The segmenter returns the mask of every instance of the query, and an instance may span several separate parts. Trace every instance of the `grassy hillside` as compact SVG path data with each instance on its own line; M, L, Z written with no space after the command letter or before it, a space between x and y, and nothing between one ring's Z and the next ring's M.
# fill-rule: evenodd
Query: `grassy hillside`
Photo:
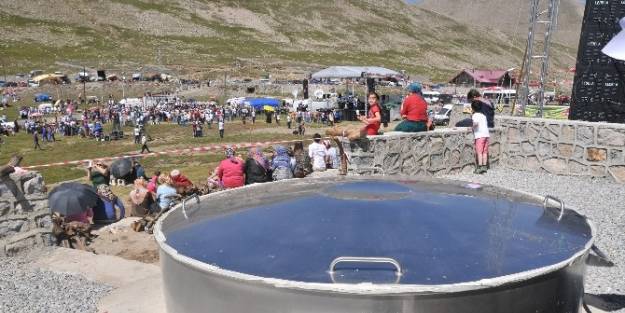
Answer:
M0 0L1 72L14 73L37 68L51 69L69 65L112 68L129 71L143 65L158 65L180 72L192 73L200 71L211 75L224 69L249 75L259 72L304 72L312 68L333 64L376 65L385 66L438 81L445 80L460 68L493 67L505 68L519 66L524 46L514 42L509 35L488 36L481 30L453 18L396 0L347 0L323 1L285 0L281 1L259 0L117 0L101 1L79 0L34 0L26 1ZM556 67L568 67L574 59L575 47L564 45L554 60Z

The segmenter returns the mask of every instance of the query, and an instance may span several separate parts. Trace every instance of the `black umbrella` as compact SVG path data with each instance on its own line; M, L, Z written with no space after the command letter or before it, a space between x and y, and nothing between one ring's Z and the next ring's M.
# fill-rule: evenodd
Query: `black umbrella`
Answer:
M73 182L68 183L64 183L56 187L50 192L48 202L51 212L57 212L65 216L69 216L81 213L95 206L99 198L95 189L91 186Z
M458 121L455 125L455 127L471 127L473 126L473 122L471 118L465 118L465 119Z
M127 158L123 158L115 161L111 164L110 168L110 172L115 178L120 179L125 177L131 173L132 173L132 168L133 168L131 160Z

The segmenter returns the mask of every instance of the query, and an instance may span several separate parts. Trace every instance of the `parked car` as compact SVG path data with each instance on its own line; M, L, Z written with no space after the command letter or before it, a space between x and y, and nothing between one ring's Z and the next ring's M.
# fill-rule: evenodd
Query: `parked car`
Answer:
M8 121L6 118L0 117L0 126L4 129L8 129L13 130L14 128L14 122Z
M433 121L435 125L441 125L445 126L449 125L450 117L451 114L453 109L453 105L451 104L447 104L449 105L444 105L439 111L435 113L433 117Z

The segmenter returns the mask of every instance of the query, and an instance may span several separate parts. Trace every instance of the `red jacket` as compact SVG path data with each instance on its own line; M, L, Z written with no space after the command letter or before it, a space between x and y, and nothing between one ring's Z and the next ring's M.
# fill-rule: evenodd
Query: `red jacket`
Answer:
M226 159L221 161L217 170L217 175L222 182L225 188L234 188L243 186L245 182L244 169L244 162L236 157L231 159Z
M417 94L412 94L405 98L405 99L400 112L401 116L406 116L406 119L410 121L421 121L426 122L428 121L427 108L427 104L425 100L421 96Z

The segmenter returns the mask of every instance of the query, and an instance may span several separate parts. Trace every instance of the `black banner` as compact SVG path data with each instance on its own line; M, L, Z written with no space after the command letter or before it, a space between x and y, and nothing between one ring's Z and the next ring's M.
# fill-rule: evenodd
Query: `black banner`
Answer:
M625 61L615 60L604 54L601 51L609 41L621 31L619 20L625 16L625 0L587 0L580 39L569 120L602 121L620 123L625 123Z

